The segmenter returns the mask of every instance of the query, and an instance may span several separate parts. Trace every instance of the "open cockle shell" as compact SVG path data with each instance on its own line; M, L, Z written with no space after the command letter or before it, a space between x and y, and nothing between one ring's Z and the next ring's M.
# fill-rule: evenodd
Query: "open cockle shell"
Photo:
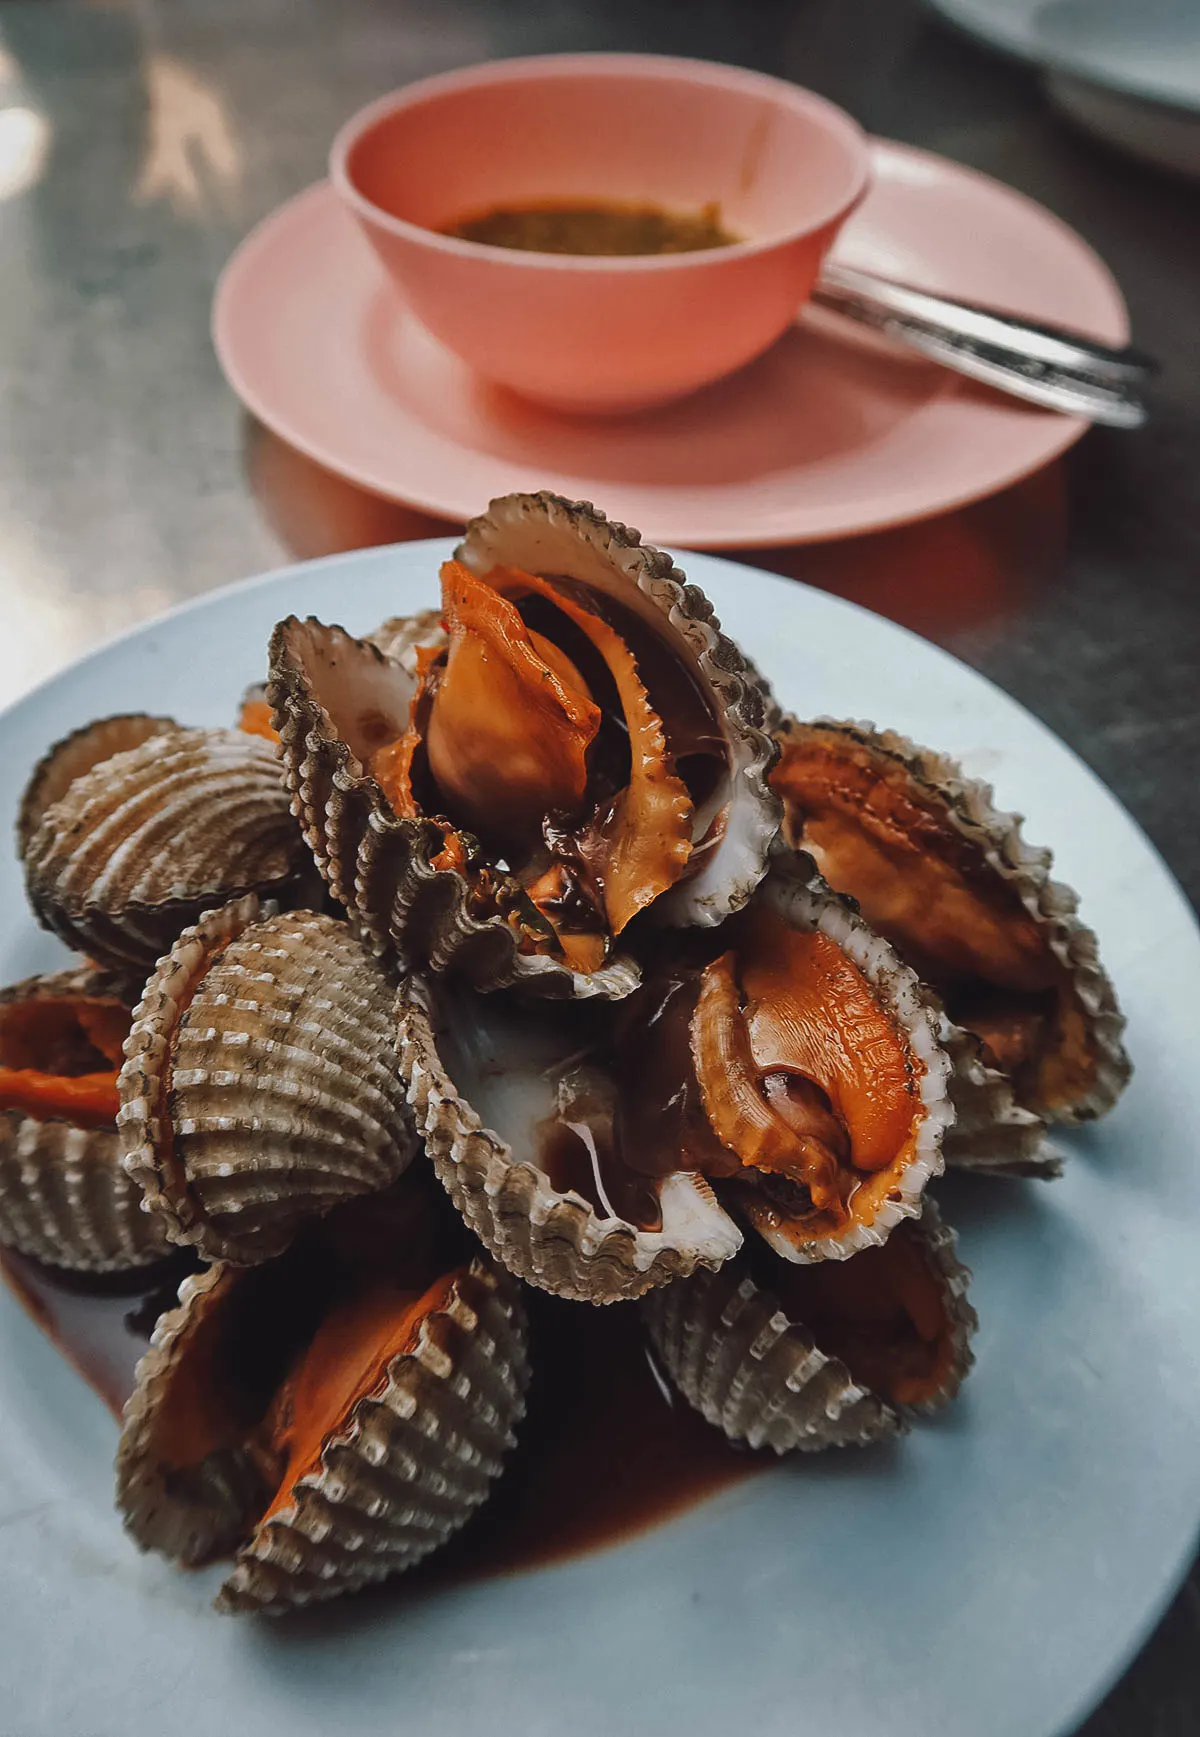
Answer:
M517 1091L540 1074L542 1032L522 1037L519 1010L442 985L436 1012L429 987L410 981L402 986L397 1006L399 1063L417 1123L436 1171L466 1223L506 1267L530 1283L569 1299L600 1304L630 1299L703 1266L718 1266L741 1246L741 1233L716 1201L709 1184L697 1174L683 1171L665 1180L660 1195L662 1227L650 1231L615 1216L604 1216L576 1191L556 1189L534 1161L534 1143L529 1130L538 1118L535 1105L513 1111L492 1095L505 1089L504 1069L492 1060L490 1046L528 1045L528 1054L514 1056ZM439 1026L456 1030L462 1045L452 1075L438 1049ZM484 1125L473 1098L512 1119L513 1138ZM554 1094L546 1086L548 1111Z
M656 902L656 914L675 925L713 925L746 903L766 871L768 851L779 830L780 810L766 780L776 752L765 726L765 699L757 673L731 640L723 635L708 599L663 552L641 542L640 533L606 518L587 502L573 502L545 491L500 497L468 525L456 557L480 578L497 565L566 580L634 612L647 626L670 643L707 694L727 751L729 819L719 843L698 872L680 881Z
M143 1212L141 1191L122 1169L120 1141L114 1120L101 1121L72 1104L54 1105L49 1095L37 1112L14 1105L0 1111L0 1242L37 1261L57 1267L105 1274L149 1265L163 1258L171 1250L163 1223ZM70 1089L79 1083L82 1070L111 1066L114 1091L120 1049L111 1057L99 1053L75 1015L78 1008L97 1013L109 1024L114 1048L130 1016L116 986L103 974L87 967L32 978L0 992L0 1094L22 1077L8 1070L37 1070L42 1087L50 1087L57 1076ZM44 1029L32 1032L30 1014ZM64 1053L74 1049L79 1061Z
M920 1398L904 1400L876 1389L834 1351L837 1336L820 1317L808 1316L798 1298L782 1303L761 1260L742 1255L715 1274L702 1273L648 1297L640 1305L654 1350L671 1380L693 1407L732 1440L781 1452L864 1444L893 1436L910 1417L936 1411L954 1397L973 1360L970 1343L978 1321L967 1297L970 1274L955 1255L955 1238L927 1198L921 1219L904 1224L883 1250L873 1250L835 1268L804 1269L777 1267L774 1275L784 1294L815 1277L844 1289L859 1277L873 1290L879 1279L866 1277L865 1264L903 1255L906 1261L918 1260L937 1298L941 1319Z
M742 1219L792 1263L838 1260L885 1241L897 1223L918 1215L925 1183L942 1170L941 1141L954 1112L949 1097L950 1061L940 1042L941 1010L891 948L821 883L810 860L781 853L747 909L714 931L662 932L645 987L621 1006L591 1004L553 1010L482 996L444 979L406 982L398 1000L400 1067L435 1169L470 1227L519 1276L563 1296L597 1303L631 1298L702 1266L717 1268L740 1247Z
M23 852L28 896L40 922L99 963L128 975L145 974L185 926L207 909L250 891L288 903L299 902L319 884L290 811L274 746L240 730L174 729L155 719L112 720L68 739L38 771L21 810L30 832ZM138 744L92 761L102 733L118 727L143 731Z
M485 989L516 982L539 993L567 997L624 995L637 985L638 971L632 960L619 956L591 974L572 972L550 955L521 951L522 891L502 872L488 877L493 890L480 902L469 879L456 869L433 865L443 845L443 830L433 819L399 819L364 766L372 751L404 733L416 684L401 662L385 656L376 645L315 621L290 618L277 626L271 641L271 696L293 808L323 878L367 941L380 956L396 951L438 973L451 970ZM335 705L343 731L352 717L359 723L347 739L338 733L325 704ZM511 914L515 926L491 911L494 905Z
M783 1453L872 1443L894 1437L901 1425L896 1410L854 1382L844 1364L822 1353L802 1325L792 1324L772 1296L755 1285L740 1257L714 1273L701 1273L650 1295L640 1305L654 1351L671 1382L706 1420L734 1441Z
M1023 841L1020 817L994 808L990 785L965 777L956 761L868 724L821 719L809 724L788 718L779 731L781 758L774 775L794 841L812 850L831 882L850 894L945 996L950 1016L968 1029L990 1034L992 1021L1028 1017L1033 1035L1021 1040L1029 1054L1004 1066L1019 1106L1047 1120L1071 1123L1094 1119L1112 1107L1132 1071L1121 1041L1124 1023L1111 982L1100 964L1095 935L1078 921L1076 893L1050 878L1051 852ZM977 947L1006 958L995 981L975 959ZM924 884L895 857L910 865L927 856L937 885ZM974 1007L967 994L973 985L985 991L985 1007ZM1008 934L1010 956L999 954L996 934ZM996 1013L986 1011L986 993L999 998ZM985 911L993 929L975 933ZM926 928L926 911L937 919L937 928Z
M915 1092L918 1119L912 1134L908 1161L874 1205L869 1218L861 1216L859 1205L872 1183L867 1183L852 1197L851 1217L843 1230L803 1238L771 1207L748 1194L741 1199L742 1209L773 1250L793 1263L845 1259L862 1250L882 1244L898 1223L919 1216L926 1184L944 1171L943 1141L956 1116L952 1099L952 1062L942 1043L942 1017L939 1005L886 940L874 932L857 913L852 903L832 892L805 854L778 850L770 874L756 896L756 903L794 930L828 937L868 984L875 999L904 1040L916 1071Z
M306 1282L305 1263L322 1260L318 1244L251 1271L219 1265L183 1284L179 1307L160 1318L128 1403L117 1458L117 1502L135 1542L188 1566L237 1552L236 1563L215 1601L220 1611L274 1614L361 1588L413 1566L456 1532L486 1497L513 1442L528 1376L524 1319L515 1283L483 1258L449 1272L421 1293L400 1291L402 1272L389 1286L392 1327L373 1339L369 1314L338 1312L320 1265ZM303 1417L305 1374L327 1328L321 1374L309 1380L308 1404L330 1381L335 1389L311 1441L312 1421Z
M211 913L185 932L152 975L135 1014L119 1084L122 1106L118 1119L128 1173L143 1188L148 1209L163 1215L172 1241L194 1244L207 1259L255 1262L282 1251L303 1223L353 1196L377 1191L398 1178L414 1155L415 1143L396 1069L390 984L345 922L306 911L260 917L259 902L251 895Z
M621 998L636 986L639 971L619 939L626 924L644 909L666 923L712 925L745 902L763 872L780 811L765 782L774 747L763 727L759 686L737 651L718 631L708 603L661 554L587 508L546 495L508 497L475 522L442 579L450 638L433 613L384 624L368 642L309 620L280 622L271 643L271 693L294 809L328 885L379 951L394 948L410 968L454 972L484 990L515 983L532 993L563 998ZM494 733L481 748L480 726Z

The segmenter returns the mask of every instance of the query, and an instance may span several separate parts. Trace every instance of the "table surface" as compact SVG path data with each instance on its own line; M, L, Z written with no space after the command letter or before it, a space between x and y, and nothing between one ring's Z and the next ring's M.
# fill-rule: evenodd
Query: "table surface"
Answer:
M1194 901L1200 891L1195 755L1200 709L1200 203L1195 190L1128 163L1073 133L1046 108L1034 75L961 39L910 0L645 0L338 0L5 0L0 11L0 697L4 704L102 638L214 586L296 557L445 531L446 525L364 495L320 470L242 416L220 377L208 340L208 307L216 274L241 235L281 200L320 175L336 124L364 101L411 78L495 55L569 49L642 49L738 62L798 80L845 104L871 132L926 146L993 174L1037 198L1079 230L1110 264L1128 296L1136 338L1165 363L1152 424L1136 436L1095 431L1064 461L993 500L928 523L826 547L758 552L751 559L848 596L913 627L979 668L1041 716L1096 769L1144 826ZM1200 1570L1195 1570L1156 1634L1079 1737L1194 1737L1200 1697Z

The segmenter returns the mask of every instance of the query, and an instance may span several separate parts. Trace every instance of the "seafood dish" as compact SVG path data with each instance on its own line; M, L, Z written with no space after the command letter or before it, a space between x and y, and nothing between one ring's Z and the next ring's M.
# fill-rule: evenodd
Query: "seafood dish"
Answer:
M553 997L622 996L632 993L640 972L628 938L651 917L670 924L712 926L745 903L765 871L780 812L765 777L775 750L765 729L762 689L746 662L714 624L711 608L667 558L586 507L547 497L508 497L471 524L455 558L443 565L441 626L405 660L316 621L282 621L272 638L270 687L288 788L318 866L332 893L376 948L489 989L511 984Z
M1116 995L1070 889L1051 878L1052 859L952 760L884 728L788 715L672 559L587 505L540 492L494 500L431 579L428 607L354 635L336 623L287 616L262 648L266 680L229 702L222 729L136 712L96 720L46 748L14 818L31 911L75 957L0 992L0 1267L22 1297L60 1285L129 1288L146 1343L121 1407L115 1503L133 1543L185 1568L224 1561L218 1611L276 1615L443 1562L470 1563L529 1453L527 1409L554 1418L554 1350L612 1321L615 1368L654 1370L648 1397L698 1449L756 1476L779 1455L892 1445L953 1402L976 1359L969 1270L935 1195L947 1168L986 1195L996 1174L1052 1181L1063 1160L1048 1131L1107 1114L1130 1077ZM520 1527L542 1525L526 1480Z

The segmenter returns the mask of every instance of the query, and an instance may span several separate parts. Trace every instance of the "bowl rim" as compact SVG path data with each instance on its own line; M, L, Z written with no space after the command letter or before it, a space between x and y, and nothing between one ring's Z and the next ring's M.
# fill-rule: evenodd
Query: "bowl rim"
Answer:
M720 261L730 263L783 249L847 218L866 195L872 176L866 131L841 107L807 88L755 70L694 58L652 54L601 52L520 56L477 63L417 80L392 90L358 110L340 126L329 151L329 176L336 193L361 221L433 251L486 263L494 268L611 275L686 270ZM362 193L348 170L351 152L372 129L395 114L442 95L523 82L533 76L569 79L583 75L620 79L631 74L672 84L702 85L754 94L819 121L843 146L849 171L841 194L818 207L811 218L765 237L679 253L623 256L567 254L508 248L445 235L392 214Z

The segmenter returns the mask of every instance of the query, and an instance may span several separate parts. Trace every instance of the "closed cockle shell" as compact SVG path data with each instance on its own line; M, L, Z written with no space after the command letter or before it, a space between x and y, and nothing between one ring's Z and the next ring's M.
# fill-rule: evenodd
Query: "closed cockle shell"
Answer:
M952 1399L972 1362L970 1342L978 1321L966 1295L970 1276L955 1254L955 1239L928 1198L921 1219L905 1223L883 1247L824 1268L791 1268L742 1255L716 1273L702 1273L647 1297L640 1305L653 1348L670 1380L696 1410L733 1440L782 1452L864 1444L893 1436L913 1416L935 1411ZM879 1284L873 1263L894 1262L897 1255L919 1262L938 1298L942 1324L919 1383L899 1389L911 1397L882 1392L861 1369L853 1371L837 1352L838 1334L829 1324L831 1304L826 1296L820 1314L808 1315L796 1292L802 1285L847 1286L860 1278L868 1292ZM886 1356L893 1321L885 1315L876 1354ZM848 1343L865 1332L861 1321L852 1319Z
M0 1110L0 1243L46 1265L105 1274L146 1266L163 1258L171 1250L163 1222L142 1210L142 1191L124 1172L114 1110L108 1120L82 1112L79 1104L53 1102L53 1082L58 1077L69 1092L78 1085L81 1066L90 1068L101 1060L75 1015L80 1006L109 1020L119 1045L121 1025L128 1026L129 1012L112 980L87 966L32 978L0 991L0 1103L8 1087L39 1076L39 1108L18 1107L18 1099L34 1102L28 1090L7 1093L8 1108ZM93 1058L61 1074L68 1045ZM114 1099L119 1054L111 1062Z
M294 810L329 888L379 952L394 950L410 968L454 972L482 990L517 984L530 993L560 998L621 998L638 984L637 964L611 935L601 963L573 969L545 916L499 854L489 855L469 829L422 809L402 818L368 768L377 752L405 738L419 679L417 649L441 651L447 637L436 611L386 623L367 641L311 620L280 622L272 639L270 689ZM692 837L677 842L693 866L652 901L657 917L669 923L712 925L747 901L763 872L780 813L765 778L775 750L765 730L758 682L734 646L720 634L708 602L664 556L587 506L544 494L504 497L470 525L457 553L460 569L479 578L504 564L575 587L570 597L592 596L625 616L672 670L686 670L687 705L707 718L708 750L723 769L694 812Z
M601 1304L631 1299L705 1265L718 1266L741 1247L741 1232L718 1204L705 1178L685 1171L664 1179L660 1196L661 1228L649 1230L598 1210L576 1192L557 1188L536 1162L530 1126L537 1120L534 1100L517 1111L511 1140L485 1122L468 1092L491 1107L493 1092L503 1088L502 1070L492 1065L488 1049L465 1037L454 1078L438 1048L438 1023L463 1036L476 1020L497 1044L521 1043L517 1009L506 1009L494 998L438 985L440 1012L434 1010L430 987L409 979L397 1002L399 1063L414 1114L435 1169L468 1226L511 1271L532 1284L568 1299ZM544 1074L535 1066L527 1076L545 1086ZM533 1023L539 1015L531 1008L526 1018Z
M311 1310L295 1347L279 1336L290 1286L300 1308L306 1307L305 1252L296 1249L280 1263L249 1270L219 1265L183 1283L178 1307L160 1319L127 1406L117 1458L117 1502L137 1544L190 1566L236 1552L236 1561L215 1602L221 1611L274 1614L361 1588L412 1567L455 1533L485 1499L513 1443L528 1377L524 1316L515 1282L482 1258L447 1274L398 1317L401 1330L376 1353L352 1316L334 1324L340 1368L353 1361L356 1378L333 1377L334 1393L315 1439L299 1452L294 1432L301 1427L305 1355L319 1355L321 1312Z
M206 1258L253 1263L283 1250L303 1223L350 1197L383 1189L404 1171L416 1146L396 1068L390 984L346 923L307 910L263 917L253 895L210 913L182 935L151 977L134 1017L120 1080L120 1125L128 1172L144 1190L149 1208L163 1215L172 1241L194 1244Z
M957 761L871 724L823 719L808 723L789 718L778 728L781 756L772 778L784 800L787 826L795 842L812 851L829 882L858 901L866 915L944 996L950 1018L995 1047L983 1056L1009 1075L1016 1105L1048 1122L1078 1123L1104 1115L1115 1103L1132 1070L1121 1040L1124 1023L1111 982L1100 962L1095 934L1079 921L1075 891L1051 878L1052 852L1024 841L1020 816L996 809L991 786L965 776Z
M63 797L72 783L95 766L116 754L138 747L152 736L171 733L180 728L172 718L140 713L114 715L86 724L53 745L34 769L23 794L17 821L18 849L23 857L47 809Z
M74 948L127 977L145 974L185 927L207 909L252 891L294 905L320 886L290 811L275 746L243 731L164 728L161 720L141 720L141 729L157 726L138 743L78 769L85 733L68 739L39 769L21 810L28 835L23 854L28 894L38 920ZM111 720L129 730L138 720Z

